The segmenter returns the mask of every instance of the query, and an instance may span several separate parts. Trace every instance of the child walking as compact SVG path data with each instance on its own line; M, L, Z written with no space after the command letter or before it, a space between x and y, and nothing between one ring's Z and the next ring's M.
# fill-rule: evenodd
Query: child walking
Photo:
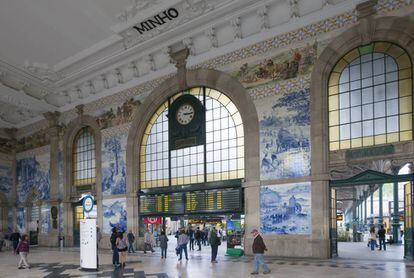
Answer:
M29 248L28 235L23 235L22 239L18 244L16 248L15 253L18 253L20 256L20 260L18 264L18 269L26 268L30 268L30 266L27 261L27 256L29 252Z

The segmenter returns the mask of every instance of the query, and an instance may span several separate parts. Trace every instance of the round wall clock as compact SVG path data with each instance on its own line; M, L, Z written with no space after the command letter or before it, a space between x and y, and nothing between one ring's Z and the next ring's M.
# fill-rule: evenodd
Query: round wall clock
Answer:
M87 212L88 213L92 211L94 203L93 205L93 197L90 195L88 195L84 197L83 202L83 208L84 212Z
M169 106L168 118L169 126L169 149L173 150L200 145L204 143L205 139L205 110L203 104L200 99L193 95L189 94L183 94L172 102Z
M191 104L185 103L179 107L176 113L176 118L178 123L182 125L186 125L190 123L193 119L195 115L195 110L193 106Z

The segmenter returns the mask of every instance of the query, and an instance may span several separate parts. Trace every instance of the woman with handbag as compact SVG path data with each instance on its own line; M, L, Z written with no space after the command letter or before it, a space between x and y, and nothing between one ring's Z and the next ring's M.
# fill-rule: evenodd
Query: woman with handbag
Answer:
M123 232L121 232L120 231L119 236L116 240L116 247L119 253L120 265L121 267L125 267L126 256L127 246L126 238L123 237Z

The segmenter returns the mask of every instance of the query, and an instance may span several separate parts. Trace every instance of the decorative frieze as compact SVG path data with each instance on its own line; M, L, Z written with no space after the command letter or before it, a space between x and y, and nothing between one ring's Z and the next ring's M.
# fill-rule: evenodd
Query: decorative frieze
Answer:
M123 124L104 129L101 130L101 135L103 138L108 137L109 137L121 134L128 134L131 124L130 122Z
M125 102L120 106L116 108L116 111L112 108L97 118L97 122L101 129L103 129L114 126L119 125L125 124L126 123L132 121L132 118L134 110L139 106L140 103L141 102L132 98L131 99Z
M48 134L46 129L43 129L30 135L25 137L23 137L17 140L16 148L16 152L22 152L27 150L32 149L38 148L50 144L50 138Z
M249 94L253 100L257 100L281 93L281 92L285 93L298 91L310 88L311 75L309 74L307 75L301 76L287 80L278 82L274 84L266 85L249 89L248 90Z

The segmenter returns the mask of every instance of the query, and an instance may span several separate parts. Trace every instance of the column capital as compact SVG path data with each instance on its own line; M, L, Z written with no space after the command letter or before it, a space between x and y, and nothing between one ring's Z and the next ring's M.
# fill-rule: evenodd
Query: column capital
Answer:
M377 0L369 0L361 3L356 6L356 10L358 14L358 20L360 20L367 17L370 17L376 14L376 10Z
M189 55L190 51L187 47L182 49L175 52L171 53L171 57L174 62L177 69L177 75L179 88L183 90L187 88L187 83L186 76L187 72L186 67L187 59Z
M76 108L76 111L79 117L82 117L84 113L84 106L85 105L82 104L78 105L74 108Z
M49 112L43 113L43 115L49 123L49 126L57 126L59 122L59 120L61 113L57 111L53 111L55 112Z

